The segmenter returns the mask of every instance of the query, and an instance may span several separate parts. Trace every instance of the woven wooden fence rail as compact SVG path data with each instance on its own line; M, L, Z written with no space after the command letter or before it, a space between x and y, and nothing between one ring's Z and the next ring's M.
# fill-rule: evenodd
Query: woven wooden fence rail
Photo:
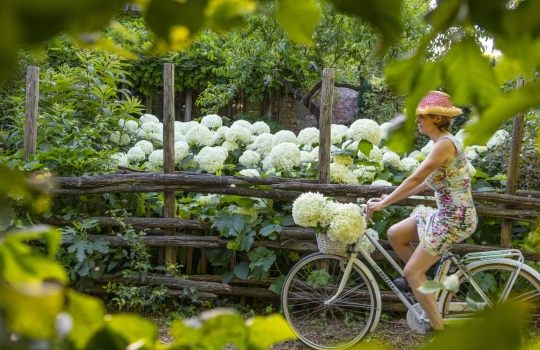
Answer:
M124 171L118 174L89 177L60 177L55 179L57 186L56 195L69 197L121 193L143 193L173 191L234 195L292 201L304 192L318 192L344 202L363 202L367 199L392 192L395 187L359 185L318 184L316 180L223 176L182 172L171 174ZM267 289L274 279L256 280L242 280L234 277L228 284L221 284L221 276L206 275L207 263L203 250L211 248L225 248L228 241L219 237L211 228L211 223L180 219L150 217L149 208L146 217L129 217L121 220L126 224L132 225L137 231L146 229L147 235L136 238L148 246L165 247L188 247L188 257L186 272L189 278L157 276L148 277L145 281L121 278L104 275L90 291L96 293L106 293L105 285L109 282L126 282L142 285L163 285L169 288L172 296L181 296L185 287L196 287L198 299L214 298L218 295L274 299L280 296ZM478 215L524 221L535 222L540 211L540 192L527 191L511 195L489 192L473 192L473 197L477 204ZM312 253L318 251L313 230L299 227L283 227L278 241L254 242L254 246L264 246L269 249L303 253ZM57 226L69 226L74 222L89 219L96 220L99 226L111 228L120 225L115 218L98 216L79 216L68 220L51 217L40 221ZM426 190L415 197L400 201L395 205L412 206L420 205L436 206L432 190ZM467 253L503 249L499 247L462 244L455 244L453 253L463 255ZM407 311L393 294L384 292L383 297L384 303L383 308L387 311ZM111 246L128 246L128 242L118 235L90 235L88 240L103 239ZM386 240L379 241L395 260L399 260ZM537 253L523 252L526 260L538 261L540 257ZM201 262L193 262L193 249L202 249ZM383 260L382 254L374 251L373 259ZM200 275L193 274L194 266L201 266ZM173 231L175 235L165 235L165 230Z

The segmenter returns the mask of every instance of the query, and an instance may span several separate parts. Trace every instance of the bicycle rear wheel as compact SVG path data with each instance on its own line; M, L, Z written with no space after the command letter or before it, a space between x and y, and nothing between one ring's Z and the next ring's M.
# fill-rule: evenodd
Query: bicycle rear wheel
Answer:
M517 262L510 260L510 262L487 262L484 264L477 265L469 269L473 279L493 305L497 304L503 291L508 284L510 279L511 273L516 270L516 266ZM460 274L459 281L459 290L455 293L448 292L443 300L442 312L443 318L468 318L473 317L476 310L472 309L467 301L468 298L481 306L487 305L484 300L462 273ZM538 312L540 304L540 281L534 274L534 272L528 271L528 266L525 265L520 271L511 289L506 300L518 302L526 302L532 306L532 311L536 320L538 317Z
M288 274L284 282L282 292L282 308L286 319L302 342L315 349L343 349L356 343L369 331L376 317L376 300L373 287L363 271L354 263L345 288L339 297L329 304L325 304L337 291L344 274L348 259L340 256L317 253L309 256L299 261Z

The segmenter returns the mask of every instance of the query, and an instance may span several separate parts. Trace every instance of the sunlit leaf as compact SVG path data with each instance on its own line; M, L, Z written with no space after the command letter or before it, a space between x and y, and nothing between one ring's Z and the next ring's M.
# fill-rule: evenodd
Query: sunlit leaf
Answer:
M440 290L444 289L444 287L443 283L438 282L434 281L425 281L419 288L418 286L418 291L425 294L434 293Z
M101 328L104 323L104 318L106 311L102 300L70 290L68 292L68 313L73 317L73 331L69 334L68 338L75 346L77 348L83 349L88 341L93 335L97 331Z
M246 323L248 329L249 345L249 349L266 350L273 344L290 339L296 339L297 337L285 319L280 315L273 315L268 317L264 317L260 316L247 320Z
M275 16L284 30L293 40L299 43L309 45L313 44L312 34L315 27L319 22L321 18L320 10L314 0L305 0L301 1L293 0L280 0L277 12Z
M338 11L357 16L368 22L381 32L382 36L382 50L386 49L398 39L400 33L401 19L401 12L402 0L388 0L384 1L362 0L328 0Z
M234 27L242 26L245 24L244 20L244 16L253 13L257 7L257 2L253 0L210 0L206 9L205 14L207 18L207 24L208 28L218 31L226 31Z

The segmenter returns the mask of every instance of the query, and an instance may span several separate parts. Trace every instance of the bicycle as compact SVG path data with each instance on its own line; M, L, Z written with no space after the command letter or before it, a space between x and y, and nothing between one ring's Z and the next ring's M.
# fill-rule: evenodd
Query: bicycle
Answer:
M286 320L302 342L314 349L343 349L351 346L358 342L367 334L375 329L380 319L382 301L381 292L371 269L375 271L391 289L393 293L407 307L407 322L410 328L421 334L425 334L429 326L429 322L419 304L415 303L411 293L403 293L376 263L361 245L361 237L357 242L348 246L345 254L314 253L300 260L289 272L283 284L281 305ZM434 280L442 282L447 275L456 273L460 286L456 293L444 290L436 294L444 322L449 325L472 317L478 308L489 307L497 303L508 300L538 302L540 295L540 274L525 263L520 251L515 249L466 254L462 257L449 253L443 257L437 267ZM403 270L376 240L366 234L370 241L400 275L404 276ZM370 268L358 258L359 254L366 260Z

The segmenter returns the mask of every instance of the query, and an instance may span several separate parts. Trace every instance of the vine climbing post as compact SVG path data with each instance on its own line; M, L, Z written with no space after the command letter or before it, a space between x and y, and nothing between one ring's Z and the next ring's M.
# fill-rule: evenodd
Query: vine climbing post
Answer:
M33 66L27 66L26 96L25 123L24 132L24 148L23 159L26 161L29 156L36 153L37 133L38 106L39 94L39 67Z
M163 126L163 144L164 174L173 174L175 170L174 167L174 121L175 117L174 110L174 65L171 63L164 63L164 103ZM175 218L176 214L176 204L175 191L164 191L164 201L163 216L166 218ZM177 247L165 247L164 263L176 263L177 251ZM175 234L175 228L165 228L165 235L171 236Z
M321 184L330 184L330 158L331 136L332 111L334 87L334 80L335 70L331 68L324 68L323 72L321 96L321 110L319 122L320 135L319 144L319 160L318 179Z
M523 111L514 116L513 125L512 140L507 175L505 194L510 195L516 195L519 167L519 162L521 150L521 145L523 136L524 122L524 116ZM503 218L501 225L501 246L508 248L510 245L512 240L513 226L513 220L511 219ZM524 79L517 79L517 89L522 88L525 82ZM504 207L509 208L509 205Z

